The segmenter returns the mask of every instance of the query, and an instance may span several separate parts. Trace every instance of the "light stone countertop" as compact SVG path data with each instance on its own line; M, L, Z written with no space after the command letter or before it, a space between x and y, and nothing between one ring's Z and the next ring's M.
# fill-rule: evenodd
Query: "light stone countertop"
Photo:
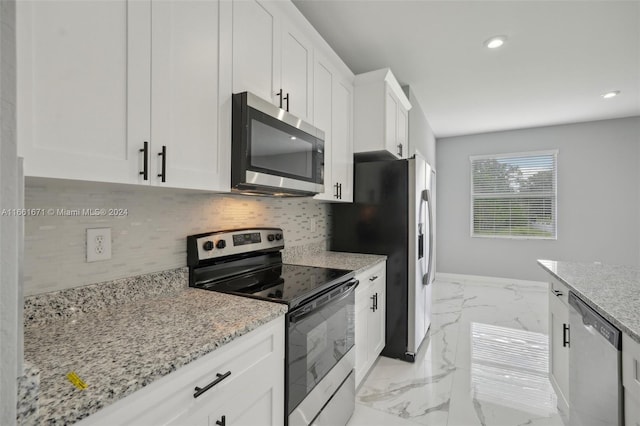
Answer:
M547 260L538 260L539 264L547 271L569 287L569 289L592 308L618 328L640 344L640 269L634 267L610 265L595 263L583 263Z
M188 288L185 281L182 288L144 298L136 297L133 303L111 303L83 314L32 322L25 324L25 360L40 370L36 415L20 424L71 424L128 395L159 378L170 373L242 335L284 314L287 309L286 305L202 290ZM84 390L77 389L65 376L73 371L89 386ZM53 295L52 300L59 305L60 295ZM43 304L46 299L39 296L38 304ZM177 271L176 276L184 276L184 271Z
M301 265L351 270L357 274L381 262L385 262L388 256L378 255L353 253L324 251L320 252L312 253L297 257L287 259L286 263Z

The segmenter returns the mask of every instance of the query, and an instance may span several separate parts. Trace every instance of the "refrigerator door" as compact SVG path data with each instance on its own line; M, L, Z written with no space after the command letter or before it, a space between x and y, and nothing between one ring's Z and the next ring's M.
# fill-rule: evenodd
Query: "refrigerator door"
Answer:
M409 204L408 263L408 333L407 352L413 355L417 352L426 334L430 324L431 310L431 288L429 279L430 238L429 207L429 190L427 184L431 174L430 168L422 158L417 155L409 161Z

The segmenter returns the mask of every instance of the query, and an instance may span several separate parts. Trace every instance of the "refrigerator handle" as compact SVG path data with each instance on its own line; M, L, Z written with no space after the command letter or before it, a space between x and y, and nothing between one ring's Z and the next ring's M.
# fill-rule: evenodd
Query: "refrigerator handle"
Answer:
M428 216L429 226L428 232L429 236L429 251L428 258L427 273L423 279L423 284L428 286L431 282L432 276L433 249L433 224L431 196L429 188L422 191L422 199L427 205Z

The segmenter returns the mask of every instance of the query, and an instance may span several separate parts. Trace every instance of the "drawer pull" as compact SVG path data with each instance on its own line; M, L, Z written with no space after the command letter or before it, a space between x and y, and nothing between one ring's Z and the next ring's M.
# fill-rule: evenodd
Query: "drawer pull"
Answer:
M226 416L222 415L220 420L216 420L215 424L219 426L226 426Z
M552 290L555 296L560 297L564 295L562 291L558 290Z
M369 278L370 281L374 281L378 279L378 276L374 276L376 275L373 276Z
M210 383L206 386L202 388L198 387L195 387L194 399L195 398L197 398L204 393L225 379L231 375L231 371L229 371L224 374L217 373L216 375L217 377L214 381Z

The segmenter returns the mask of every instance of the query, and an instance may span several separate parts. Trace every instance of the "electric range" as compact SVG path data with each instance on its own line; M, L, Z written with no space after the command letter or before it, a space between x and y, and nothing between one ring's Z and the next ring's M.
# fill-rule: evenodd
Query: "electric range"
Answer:
M285 245L284 232L279 228L250 228L204 233L187 237L187 255L189 270L189 286L196 288L287 304L289 308L286 318L285 418L284 423L290 425L345 425L352 414L355 402L355 383L353 371L355 360L354 290L358 283L353 271L286 264L282 262L282 251Z

